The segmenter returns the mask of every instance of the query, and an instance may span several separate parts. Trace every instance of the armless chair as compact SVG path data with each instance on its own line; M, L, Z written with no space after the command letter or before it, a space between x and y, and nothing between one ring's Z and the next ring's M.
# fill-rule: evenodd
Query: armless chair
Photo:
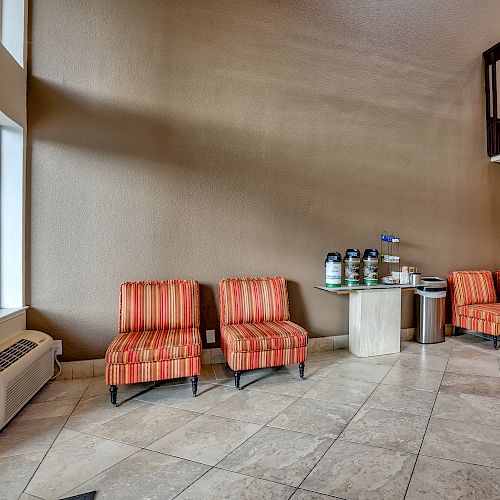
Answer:
M299 363L299 377L304 378L304 369L307 352L308 335L306 330L290 321L288 294L285 278L281 277L255 277L251 278L234 278L222 280L219 285L221 336L221 347L225 358L229 366L234 372L236 389L240 389L240 371L268 367Z
M105 358L106 364L106 382L110 387L111 403L116 406L117 392L117 385L155 381L184 377L191 377L193 396L196 396L198 376L200 372L202 343L199 331L200 318L199 295L199 284L194 280L165 280L163 281L151 281L129 282L122 284L120 290L120 305L119 334L108 347Z

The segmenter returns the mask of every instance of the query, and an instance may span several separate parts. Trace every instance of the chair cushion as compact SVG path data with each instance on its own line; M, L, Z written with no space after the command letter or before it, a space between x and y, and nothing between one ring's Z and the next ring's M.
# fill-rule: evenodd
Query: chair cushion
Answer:
M219 292L221 308L221 325L258 323L289 320L289 307L286 280L282 277L255 277L251 278L232 278L222 280L219 284Z
M202 346L201 337L197 328L191 328L189 329L131 332L119 334L111 343L106 352L105 361L112 364L121 364L153 362L194 357L200 357Z
M451 273L448 278L450 285L452 304L455 307L472 304L477 304L492 303L496 302L496 296L492 273L489 271L461 271Z
M222 339L228 349L234 352L251 352L271 350L290 349L299 347L303 347L307 345L307 331L298 325L289 321L278 321L274 322L251 323L227 325L222 327L221 332Z
M456 314L466 317L475 318L484 321L492 323L500 323L500 303L494 303L492 304L480 304L461 306L456 308Z
M161 281L147 281L122 283L120 290L120 314L119 329L120 333L131 332L156 331L193 328L198 328L200 323L199 302L199 286L197 282L192 280L165 280Z

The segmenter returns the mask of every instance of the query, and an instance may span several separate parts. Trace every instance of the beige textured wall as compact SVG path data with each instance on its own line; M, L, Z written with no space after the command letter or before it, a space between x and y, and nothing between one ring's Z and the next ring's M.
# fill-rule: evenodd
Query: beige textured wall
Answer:
M497 0L355 1L257 1L47 0L33 3L31 64L28 107L32 161L31 298L28 325L63 339L67 360L101 357L117 330L119 283L125 280L180 277L198 279L203 286L203 307L208 328L216 324L217 281L226 276L284 274L290 281L292 317L316 336L347 333L347 297L331 296L312 288L324 280L324 256L329 251L378 246L379 231L397 229L401 233L403 262L444 277L451 269L500 267L498 229L500 168L490 164L486 155L481 52L500 40L500 4ZM402 326L412 325L411 301L406 300Z

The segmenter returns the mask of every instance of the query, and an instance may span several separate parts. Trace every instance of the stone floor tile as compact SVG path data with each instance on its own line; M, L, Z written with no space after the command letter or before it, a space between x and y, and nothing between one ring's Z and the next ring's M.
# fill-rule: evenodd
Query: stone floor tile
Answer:
M460 394L470 394L480 396L485 396L497 398L500 398L500 383L497 377L485 377L477 375L462 373L455 373L445 372L440 388L441 392Z
M174 498L192 483L209 470L209 466L146 450L141 450L64 495L73 496L90 491L98 491L97 500L137 500L143 498L150 500L166 500Z
M421 455L460 461L475 464L500 468L500 435L496 430L496 422L484 422L481 426L475 423L461 422L453 420L436 418L432 415L422 446Z
M82 399L89 399L95 396L106 396L110 399L109 387L106 383L104 377L95 377L87 379L81 379L89 383L87 388L82 397ZM153 384L151 381L146 383L130 384L122 384L118 386L118 401L119 403L129 399L137 394L150 388Z
M384 378L391 368L389 365L379 365L371 363L361 362L348 362L336 367L334 371L327 377L327 380L335 380L339 378L344 379L368 382L375 383L379 383Z
M399 366L417 370L419 369L437 371L442 373L444 372L448 362L448 356L439 356L425 353L421 354L408 353L402 353L400 358L394 366Z
M376 408L415 414L418 415L430 416L436 396L435 392L403 388L405 387L385 385L380 384L375 390L368 399L365 404L366 407Z
M88 387L90 383L87 379L81 379L79 380L68 380L54 381L46 384L30 402L35 403L58 400L72 400L81 398Z
M274 428L264 427L232 453L219 463L218 467L251 476L278 482L292 486L299 486L303 480L333 442L331 439Z
M412 414L379 409L363 407L359 411L354 417L342 433L339 439L378 447L387 448L410 453L418 453L426 428L428 421L428 417Z
M341 441L336 441L302 484L301 488L342 498L357 499L370 499L399 500L404 498L405 493L417 455Z
M139 449L117 442L83 434L50 449L26 489L26 493L48 500L61 497L65 493L71 490L89 479L136 452Z
M306 398L300 398L287 408L267 425L269 426L299 432L307 433L330 438L336 438L350 421L357 411L356 407L348 406L326 401L315 400Z
M209 465L215 465L242 443L260 429L260 425L209 415L200 416L148 446L147 449Z
M56 446L65 442L81 434L80 432L74 431L70 429L63 428L55 440L52 444L52 447Z
M146 404L127 413L86 432L94 435L119 441L133 446L144 447L150 444L193 419L200 415L198 413L192 412L162 405Z
M460 500L465 499L496 500L500 498L500 477L497 469L468 464L460 462L428 457L419 455L405 500L429 499L434 500Z
M381 383L385 385L399 386L411 389L426 390L437 392L439 389L443 376L441 372L426 370L417 370L395 365L387 374L384 378Z
M234 371L229 368L230 367L223 363L218 363L212 365L216 380L220 380L229 381L234 380ZM260 369L242 371L241 378L248 377L255 377L265 375L273 372L270 368L262 368Z
M78 402L78 399L71 399L67 400L60 400L36 403L31 403L25 406L15 418L17 422L24 421L30 421L54 417L67 417L72 413Z
M486 396L479 396L467 394L454 394L446 392L439 392L433 411L433 417L449 419L473 423L480 425L487 425L488 422L495 422L500 415L500 399Z
M244 389L228 400L222 402L208 411L209 414L260 424L266 424L274 418L297 399L295 396L279 395L256 390Z
M113 406L107 396L95 396L81 401L76 407L66 423L65 427L76 431L86 431L105 423L133 410L144 404L143 402L131 400L117 407Z
M448 337L445 342L434 344L420 344L414 341L405 341L401 342L401 352L406 354L410 353L419 354L429 354L435 356L441 356L448 357L452 350L455 345Z
M349 380L345 379L329 378L321 381L310 390L304 394L304 397L314 399L336 402L341 404L354 405L360 407L366 400L377 386L376 383Z
M361 363L379 365L386 365L392 367L399 359L401 355L400 353L394 353L396 354L379 355L361 358L356 358L351 361L353 361Z
M37 421L13 419L0 433L0 457L2 457L42 451L47 451L54 441L63 427L67 417L50 417L36 420Z
M17 500L21 495L44 456L45 452L35 452L27 454L0 458L0 497L3 500Z
M493 356L490 358L483 357L479 359L453 358L450 357L450 359L446 368L446 371L452 373L458 373L471 374L483 376L500 378L500 370L499 359Z
M209 383L199 383L197 396L193 397L191 389L191 385L180 385L168 387L159 387L146 392L135 399L141 401L164 405L201 413L206 411L223 401L236 395L239 391L232 387L228 387Z
M317 383L317 381L306 378L301 380L298 371L295 375L285 371L281 372L271 373L265 376L256 379L247 383L244 388L254 389L277 394L280 395L286 395L300 397Z
M198 480L176 498L180 500L267 500L271 499L280 500L288 500L294 490L292 487L224 470L214 468Z
M339 498L337 497L333 497L329 495L325 495L318 493L301 489L297 489L290 499L291 500L332 500L332 498Z

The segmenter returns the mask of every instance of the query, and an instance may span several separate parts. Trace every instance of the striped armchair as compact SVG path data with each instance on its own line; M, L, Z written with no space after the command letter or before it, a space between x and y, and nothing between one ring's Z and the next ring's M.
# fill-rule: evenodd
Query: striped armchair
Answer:
M202 345L199 329L200 318L199 307L199 284L194 280L166 280L157 281L128 282L121 285L120 296L119 334L108 347L105 358L106 364L106 382L110 387L111 401L116 407L117 385L163 380L182 377L191 377L193 396L196 396L198 376L201 368L201 353Z
M497 341L500 334L500 303L496 302L497 298L493 278L493 274L489 271L461 271L451 273L448 277L452 311L452 322L455 334L458 328L464 328L492 336L495 350L497 348Z
M229 366L234 372L236 389L240 389L240 371L299 363L299 375L303 378L308 343L307 331L290 321L287 285L283 277L224 278L219 285L221 335L221 347L225 358Z

